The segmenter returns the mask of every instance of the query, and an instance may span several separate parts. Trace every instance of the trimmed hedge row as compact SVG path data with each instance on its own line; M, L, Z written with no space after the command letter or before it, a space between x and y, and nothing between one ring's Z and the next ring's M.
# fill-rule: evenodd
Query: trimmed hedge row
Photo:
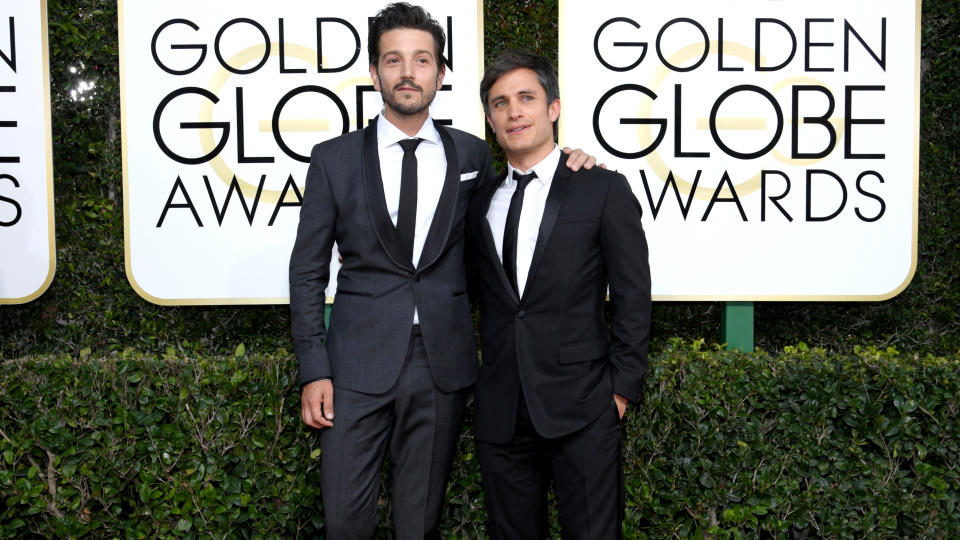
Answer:
M960 359L906 357L893 350L861 349L852 355L840 355L800 345L775 355L762 352L748 354L707 349L701 341L674 341L652 359L644 401L626 420L627 538L784 536L793 537L905 537L954 538L960 536ZM245 354L241 347L233 357L182 357L171 351L166 357L97 359L89 357L33 358L0 363L0 537L25 535L123 537L313 537L323 533L318 477L318 435L300 424L294 359L288 352ZM449 491L444 530L447 537L485 537L485 513L468 417ZM383 500L381 537L389 535L389 500Z

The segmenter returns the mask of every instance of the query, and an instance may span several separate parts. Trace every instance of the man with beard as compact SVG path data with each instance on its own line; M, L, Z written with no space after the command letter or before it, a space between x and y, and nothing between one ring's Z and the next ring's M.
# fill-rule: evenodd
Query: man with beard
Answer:
M290 292L292 335L300 369L303 421L323 431L321 438L321 480L327 538L372 538L376 529L379 472L387 450L391 457L394 526L396 538L437 538L446 484L459 432L467 389L476 379L477 359L464 264L464 222L470 197L480 183L493 177L490 150L482 139L432 121L428 109L446 73L441 56L445 39L443 29L422 8L399 2L385 7L371 22L368 41L370 75L385 104L381 115L366 128L316 145L312 151L297 236L290 263ZM335 241L343 260L329 328L322 322L331 251ZM581 166L587 157L578 152L570 161Z

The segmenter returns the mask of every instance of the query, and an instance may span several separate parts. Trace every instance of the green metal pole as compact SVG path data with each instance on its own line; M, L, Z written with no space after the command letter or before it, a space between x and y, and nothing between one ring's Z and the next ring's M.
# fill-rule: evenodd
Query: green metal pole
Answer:
M725 302L722 320L722 339L727 345L728 350L739 349L745 352L752 352L754 348L754 307L753 302L735 301L737 302Z

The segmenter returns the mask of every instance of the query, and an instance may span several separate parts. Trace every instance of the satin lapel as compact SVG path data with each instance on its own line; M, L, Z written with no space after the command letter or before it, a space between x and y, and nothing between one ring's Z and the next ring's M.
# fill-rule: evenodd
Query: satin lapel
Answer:
M566 193L569 187L571 170L565 166L566 155L562 155L550 188L541 221L536 245L524 290L526 292L535 277L555 224Z
M441 124L434 122L442 142L446 160L446 172L442 190L421 254L418 265L419 269L427 268L436 261L442 252L450 233L458 199L459 187L459 165L455 145L449 134Z
M413 271L412 261L399 256L401 245L399 235L390 217L386 204L381 174L377 140L376 118L364 129L363 140L363 150L361 158L363 182L368 209L377 237L388 256L396 265Z
M497 189L504 181L506 177L506 172L497 177L496 181L488 183L489 188L476 196L482 196L479 215L478 219L480 224L483 238L483 244L500 280L501 284L511 297L515 303L519 303L519 299L513 289L499 256L497 254L496 245L490 224L487 218L487 216L492 199Z

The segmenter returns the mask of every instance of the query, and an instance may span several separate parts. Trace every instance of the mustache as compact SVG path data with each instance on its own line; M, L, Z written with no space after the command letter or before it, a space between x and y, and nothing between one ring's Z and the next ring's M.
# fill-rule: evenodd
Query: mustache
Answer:
M395 85L393 89L396 91L403 87L410 87L418 91L422 92L424 90L412 80L402 80Z

